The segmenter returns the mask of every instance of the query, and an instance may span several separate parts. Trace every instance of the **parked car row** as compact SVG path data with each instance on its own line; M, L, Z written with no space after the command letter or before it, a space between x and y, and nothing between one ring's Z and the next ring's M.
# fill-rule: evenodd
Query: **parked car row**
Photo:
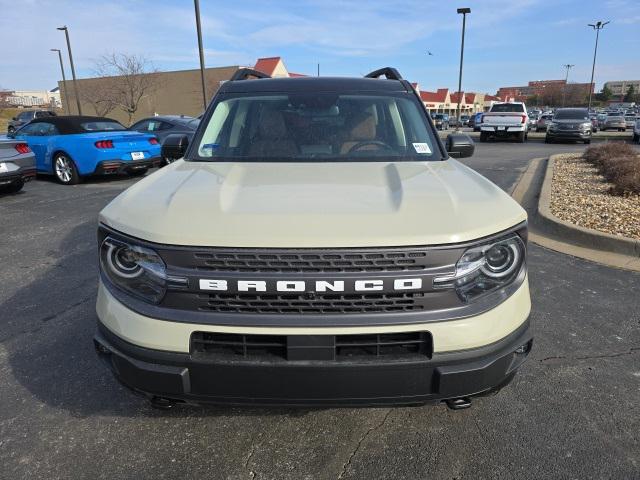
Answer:
M6 140L0 140L0 191L13 193L21 190L25 183L35 177L36 173L54 176L58 182L68 185L79 183L83 178L92 175L110 175L122 173L137 176L144 175L152 165L160 167L174 160L161 157L161 145L169 134L182 134L191 139L201 119L182 115L155 116L140 120L127 129L117 121L109 118L89 116L58 116L55 112L44 110L28 110L20 113L9 122Z

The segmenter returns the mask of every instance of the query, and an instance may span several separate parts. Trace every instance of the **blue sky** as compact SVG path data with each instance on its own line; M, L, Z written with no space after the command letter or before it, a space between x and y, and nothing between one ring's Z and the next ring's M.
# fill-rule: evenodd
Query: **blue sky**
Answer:
M563 78L563 64L574 64L569 81L589 82L595 34L586 24L600 20L611 20L601 36L596 73L597 89L605 80L640 79L640 0L479 0L475 1L387 0L201 0L207 66L252 65L259 56L282 56L290 71L313 74L319 62L322 75L361 75L381 66L391 65L398 68L405 78L419 82L423 90L457 86L461 17L455 13L458 6L469 6L473 12L468 16L463 90L494 93L501 86L523 85L529 80ZM51 89L60 76L57 57L49 48L64 48L64 34L54 29L64 23L69 26L78 77L91 76L94 61L103 53L122 52L144 55L160 70L198 68L197 46L192 0L0 0L0 87L16 89Z

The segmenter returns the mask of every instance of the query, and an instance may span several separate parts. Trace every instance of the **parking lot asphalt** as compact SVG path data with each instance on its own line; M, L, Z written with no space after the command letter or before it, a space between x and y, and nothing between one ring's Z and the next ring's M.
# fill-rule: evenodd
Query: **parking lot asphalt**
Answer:
M529 263L535 342L531 356L512 384L495 396L475 400L471 409L454 412L442 405L406 408L354 409L249 409L206 407L181 407L167 412L157 411L119 385L96 357L91 340L96 320L94 308L97 278L96 217L100 209L135 179L94 180L69 188L44 179L29 184L22 194L0 197L0 479L64 478L297 479L419 479L536 478L570 479L599 478L625 479L640 478L640 274L601 266L530 244ZM501 143L477 145L476 156L463 161L510 192L531 158L585 148L531 142L523 145Z

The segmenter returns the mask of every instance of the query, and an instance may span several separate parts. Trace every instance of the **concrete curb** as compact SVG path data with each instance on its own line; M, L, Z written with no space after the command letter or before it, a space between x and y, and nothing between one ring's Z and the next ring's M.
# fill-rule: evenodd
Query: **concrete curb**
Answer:
M640 241L625 237L621 237L575 225L560 219L551 213L550 207L554 164L557 155L552 155L548 161L540 195L538 207L539 218L545 230L549 233L576 245L634 257L640 257Z

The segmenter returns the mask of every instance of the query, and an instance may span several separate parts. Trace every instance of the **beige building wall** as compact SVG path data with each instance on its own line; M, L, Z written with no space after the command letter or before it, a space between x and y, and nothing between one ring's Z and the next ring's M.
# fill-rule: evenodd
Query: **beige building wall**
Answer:
M140 102L138 110L133 117L132 123L142 118L159 114L181 114L191 116L197 116L204 112L200 74L200 69L164 72L148 74L153 80L155 87L152 92L144 96ZM80 94L82 113L86 115L97 115L96 111L89 98L97 96L91 94L109 86L105 83L118 81L118 77L108 77L104 78L93 78L79 79L77 83ZM237 66L222 67L205 69L205 81L209 103L221 83L227 80L241 67ZM106 115L128 126L129 118L128 113L117 107ZM72 80L67 80L70 107L72 115L78 115ZM62 80L58 84L60 89L62 104L66 108L66 92Z

